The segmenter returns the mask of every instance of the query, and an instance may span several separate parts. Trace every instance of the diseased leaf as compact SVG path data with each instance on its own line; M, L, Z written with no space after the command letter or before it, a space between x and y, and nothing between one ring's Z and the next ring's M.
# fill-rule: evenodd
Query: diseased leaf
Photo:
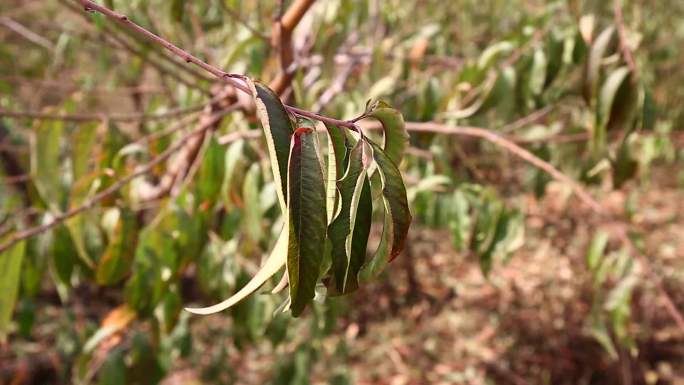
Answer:
M365 279L375 276L380 272L379 268L396 258L403 249L412 218L409 210L406 190L400 173L397 167L378 145L370 140L366 139L372 150L373 158L378 168L381 180L383 201L385 212L385 226L383 230L383 237L377 251L370 261L362 268L362 275Z
M292 140L288 170L288 214L290 235L288 242L287 268L291 303L290 308L294 317L301 314L305 307L314 297L316 283L318 279L323 258L326 235L327 220L326 215L326 194L323 174L315 143L317 139L315 132L307 128L300 128L292 135Z
M387 156L395 165L399 166L402 160L409 142L409 135L406 129L403 117L399 111L390 107L386 102L378 101L370 107L370 111L367 116L376 119L381 122L384 132L383 144L382 149Z
M19 286L21 267L25 252L25 241L21 241L0 254L0 294L0 324L0 342L4 342L16 301Z
M290 138L294 130L291 119L284 106L277 95L266 86L258 82L248 81L248 84L252 92L258 116L261 122L266 140L274 178L276 185L280 187L277 191L282 213L286 212L287 190L287 186L288 158L290 150Z
M259 270L245 286L232 296L218 304L203 308L184 308L188 312L201 315L206 315L219 312L229 308L242 300L254 292L273 276L286 264L288 248L288 240L290 232L286 224L283 228L269 257Z
M368 181L364 157L369 149L363 141L359 140L350 152L346 171L342 179L336 183L340 198L340 211L328 228L328 236L331 242L331 251L334 287L333 293L345 294L354 290L358 287L357 274L364 263L372 213L372 200L370 194L370 185Z
M96 280L99 285L111 285L117 283L127 275L131 268L137 245L138 235L138 226L137 219L134 213L128 209L124 208L120 210L118 221L114 230L113 236L104 254L98 263L96 271Z

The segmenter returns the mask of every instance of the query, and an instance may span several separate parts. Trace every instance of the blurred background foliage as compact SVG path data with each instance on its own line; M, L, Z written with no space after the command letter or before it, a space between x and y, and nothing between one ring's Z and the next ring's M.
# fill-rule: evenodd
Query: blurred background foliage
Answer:
M407 250L378 281L344 299L317 295L316 304L300 320L280 311L284 295L256 295L223 314L202 318L181 311L184 305L213 303L245 284L275 241L281 221L264 142L243 134L259 128L248 110L229 113L196 145L190 166L160 194L154 194L174 162L162 162L87 211L0 254L0 336L0 383L165 384L538 383L676 383L684 381L684 337L663 307L658 286L666 288L677 308L684 308L683 156L684 90L684 3L624 0L624 25L616 25L613 3L577 0L381 1L329 0L315 2L295 30L292 85L283 94L299 107L342 119L360 115L368 99L384 99L402 112L406 121L484 127L507 137L585 185L609 212L627 222L637 251L615 238L615 223L603 223L562 184L490 143L462 136L414 131L403 169L414 219ZM76 1L7 1L0 3L0 205L0 240L80 205L165 152L199 121L217 87L210 77L97 14L85 13ZM271 39L273 23L292 1L107 0L103 3L196 55L228 71L270 81L281 71ZM651 281L642 261L647 261L663 285ZM624 58L623 46L634 53L636 68ZM69 115L70 119L39 119L37 115ZM7 112L31 112L16 118Z

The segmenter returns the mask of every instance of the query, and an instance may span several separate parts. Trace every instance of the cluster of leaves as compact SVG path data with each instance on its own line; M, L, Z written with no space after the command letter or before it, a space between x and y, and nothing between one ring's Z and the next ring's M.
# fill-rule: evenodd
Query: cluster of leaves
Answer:
M192 313L209 314L227 309L255 291L285 266L287 271L274 293L288 284L289 297L284 307L297 317L314 297L318 280L325 281L330 294L347 294L358 288L360 277L371 278L377 276L384 266L402 251L411 220L404 183L398 168L409 139L400 113L381 102L368 104L363 116L378 119L384 130L384 143L382 147L368 138L357 128L356 134L336 126L326 125L328 135L327 178L319 148L317 131L312 121L300 118L295 119L288 113L277 95L262 84L249 82L267 142L276 192L284 223L271 254L256 275L237 293L219 304L206 308L188 308ZM382 198L384 213L384 228L381 242L371 259L366 262L366 253L373 211L371 179L375 189Z

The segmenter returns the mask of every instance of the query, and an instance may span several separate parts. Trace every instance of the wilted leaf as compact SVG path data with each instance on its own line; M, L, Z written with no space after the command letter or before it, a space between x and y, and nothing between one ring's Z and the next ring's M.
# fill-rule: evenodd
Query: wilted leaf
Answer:
M245 286L232 296L218 304L209 307L201 308L185 308L186 311L196 314L205 315L216 313L229 308L245 298L254 292L281 269L286 264L288 253L288 239L290 231L287 224L282 230L270 255L266 261L259 270Z
M290 298L291 302L290 308L294 317L300 315L306 306L314 296L315 286L319 276L324 250L327 223L326 204L326 193L322 170L315 143L317 139L314 131L307 128L300 128L293 134L288 171L288 201L289 232L287 266Z
M382 192L385 215L385 225L380 245L374 255L362 269L362 275L365 280L377 275L387 262L391 262L403 250L412 217L409 210L406 190L400 173L397 167L377 144L367 139L372 149L373 158L378 167L382 185Z
M358 286L357 274L364 263L372 213L372 203L364 158L368 156L368 146L360 139L350 153L346 171L343 178L337 182L337 187L340 197L340 211L328 228L328 236L331 240L333 275L335 292L343 294L355 290Z
M290 138L294 129L289 115L277 94L264 85L257 82L248 81L256 106L258 116L261 122L266 140L275 182L280 187L277 191L282 213L285 213L286 209L287 193L287 184L288 158L290 150Z

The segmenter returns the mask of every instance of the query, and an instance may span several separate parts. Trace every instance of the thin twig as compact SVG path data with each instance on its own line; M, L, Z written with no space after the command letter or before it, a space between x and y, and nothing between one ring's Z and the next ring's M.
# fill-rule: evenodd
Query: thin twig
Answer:
M109 197L133 180L152 171L158 165L166 160L177 151L184 147L187 141L197 135L204 133L207 128L217 123L227 114L235 110L238 105L233 105L215 113L202 125L196 129L180 138L179 140L135 172L120 179L115 183L101 192L89 199L81 205L61 214L57 215L49 222L14 233L5 241L0 246L0 254L22 240L29 238L48 230L81 213L90 209L103 200Z
M45 38L32 31L23 25L12 19L8 17L0 17L0 23L9 29L13 31L27 40L39 46L44 48L49 51L53 51L55 46L52 42Z
M548 105L525 116L513 122L502 127L499 132L504 134L512 132L529 125L537 122L542 119L546 116L553 110L554 106L552 105Z
M185 61L196 65L215 76L220 80L228 84L249 95L252 93L244 83L246 76L239 74L229 73L215 67L194 56L161 37L134 23L126 16L89 0L79 0L85 10L99 12L120 24L148 38L181 58ZM309 111L286 105L286 109L293 114L309 118L340 127L344 127L354 129L355 125L355 120L344 120L336 119L325 116Z
M549 163L539 158L527 150L521 147L512 141L490 130L484 128L467 126L450 126L437 123L427 122L406 122L406 130L414 132L427 132L451 135L458 135L474 137L486 140L506 150L538 168L546 172L555 179L569 186L578 197L597 213L604 214L604 210L598 202L577 182L557 169ZM369 122L362 125L363 129L378 129L382 126L377 122Z
M137 113L131 114L106 114L102 113L96 114L56 114L27 111L8 111L0 108L0 116L10 118L23 118L43 120L58 120L76 122L88 122L105 120L123 122L135 122L148 121L165 120L201 111L207 103L189 107L171 109L165 112L154 114Z
M624 22L622 10L622 0L614 0L614 16L617 29L619 37L619 44L625 61L629 69L632 74L636 75L636 65L634 57L627 40L627 36L625 27Z

